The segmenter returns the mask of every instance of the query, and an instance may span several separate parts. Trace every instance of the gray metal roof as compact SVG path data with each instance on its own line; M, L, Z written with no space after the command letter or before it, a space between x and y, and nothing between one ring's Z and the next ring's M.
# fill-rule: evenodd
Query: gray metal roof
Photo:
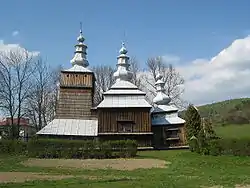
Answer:
M92 120L71 119L70 119L55 119L42 129L35 134L40 135L58 135L77 136L97 136L98 130L98 119Z
M141 91L138 89L128 89L130 90L124 89L111 89L104 93L104 95L114 95L121 94L125 94L130 95L128 94L134 95L136 94L141 95L145 95L146 93L142 91Z
M99 108L113 108L118 107L116 108L136 107L146 107L150 108L152 107L145 99L145 97L146 93L139 90L137 86L132 83L128 81L118 79L115 83L111 88L111 89L104 93L104 100L96 107Z
M105 97L104 95L104 100L96 107L99 108L109 108L116 107L120 108L133 107L153 107L145 100L145 96L143 95L106 95Z
M179 117L178 118L178 113L176 112L172 113L166 114L154 114L152 117L152 126L163 125L180 124L184 124L185 122L185 120Z
M158 105L152 109L151 113L158 113L165 112L168 113L166 112L176 111L177 113L178 109L178 108L173 105Z
M138 87L132 83L128 81L124 80L116 80L115 84L111 86L110 90L111 89L122 89L120 88L125 89L138 89Z
M74 65L70 68L63 71L70 72L92 72L92 71L85 67L75 64L76 65Z

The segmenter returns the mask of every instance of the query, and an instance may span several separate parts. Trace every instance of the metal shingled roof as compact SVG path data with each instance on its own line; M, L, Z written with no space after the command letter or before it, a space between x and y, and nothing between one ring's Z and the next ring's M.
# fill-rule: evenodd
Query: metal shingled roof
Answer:
M87 68L84 67L76 64L74 66L68 69L64 70L66 72L93 72Z
M128 81L122 80L117 80L114 85L111 86L111 89L123 88L124 89L138 89L138 87L132 83Z
M177 124L184 124L185 122L185 120L179 117L178 118L178 113L176 112L172 113L166 114L154 114L152 117L152 126L162 125Z
M108 91L104 93L104 100L96 107L99 108L115 108L138 107L146 107L150 108L152 107L145 99L145 97L146 93L142 91L139 90L137 86L130 82L125 80L117 80L113 86Z
M151 113L155 113L166 112L176 111L177 113L178 109L178 108L173 105L158 105L155 107L154 108Z
M146 93L141 91L137 89L127 89L129 90L123 89L111 89L104 93L104 95L110 95L114 94L112 95L125 94L129 94L134 95L136 94L141 95L145 95Z
M59 135L78 136L97 136L98 130L98 120L90 120L72 119L54 119L53 121L49 123L49 124L35 134L42 135Z
M120 108L120 107L124 108L129 107L153 107L145 100L144 96L140 95L108 95L106 96L105 96L103 101L96 107L99 108L109 108L116 107Z

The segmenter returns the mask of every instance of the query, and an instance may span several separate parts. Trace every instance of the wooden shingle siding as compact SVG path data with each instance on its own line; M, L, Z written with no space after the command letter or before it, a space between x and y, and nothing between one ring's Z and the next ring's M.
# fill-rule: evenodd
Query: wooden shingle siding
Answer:
M61 72L59 100L57 105L56 118L65 119L86 119L91 118L95 116L96 118L96 114L91 110L93 104L94 84L94 75L89 73L79 73Z
M78 87L92 87L93 79L93 75L91 74L69 73L61 73L61 78L60 85L66 87L68 86L73 87L73 86Z

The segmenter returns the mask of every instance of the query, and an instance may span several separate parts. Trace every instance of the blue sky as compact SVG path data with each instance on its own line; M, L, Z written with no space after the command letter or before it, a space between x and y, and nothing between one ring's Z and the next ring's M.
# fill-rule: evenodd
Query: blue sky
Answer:
M65 67L71 67L69 60L73 57L74 47L79 30L79 22L83 21L83 31L88 47L88 58L91 65L103 64L116 65L116 58L121 42L125 38L130 55L136 56L138 60L142 63L149 57L161 55L172 55L179 56L184 63L199 58L210 58L229 45L237 38L242 38L250 34L250 1L246 0L213 0L209 1L193 0L132 0L122 1L108 0L104 1L90 0L74 0L70 1L48 0L1 0L1 6L0 17L1 21L0 40L4 40L4 43L17 43L31 51L40 51L43 57L45 57L52 66L61 64ZM19 31L18 35L12 36L13 31Z

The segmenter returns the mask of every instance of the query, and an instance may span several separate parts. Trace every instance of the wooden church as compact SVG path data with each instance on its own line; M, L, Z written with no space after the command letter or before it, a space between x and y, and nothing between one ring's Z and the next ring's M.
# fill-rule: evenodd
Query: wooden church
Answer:
M95 89L95 74L88 67L89 64L86 55L86 51L87 47L84 43L85 40L81 30L78 39L77 37L78 44L75 45L75 54L71 62L73 66L69 69L61 71L60 87L58 97L58 101L56 115L55 119L37 133L37 135L44 137L75 139L119 140L124 139L132 139L137 141L139 146L144 147L156 146L163 147L167 147L171 145L165 129L171 128L180 132L175 135L175 145L185 145L185 140L182 136L183 128L185 121L177 116L178 109L166 110L168 105L166 97L164 95L163 84L156 83L157 95L154 101L155 105L151 106L145 99L146 93L138 89L138 87L131 82L132 74L129 69L129 57L127 51L123 42L117 58L117 69L114 74L115 82L108 91L103 94L104 100L97 106L93 107L93 100ZM171 113L176 115L168 117ZM160 77L157 82L161 82Z

